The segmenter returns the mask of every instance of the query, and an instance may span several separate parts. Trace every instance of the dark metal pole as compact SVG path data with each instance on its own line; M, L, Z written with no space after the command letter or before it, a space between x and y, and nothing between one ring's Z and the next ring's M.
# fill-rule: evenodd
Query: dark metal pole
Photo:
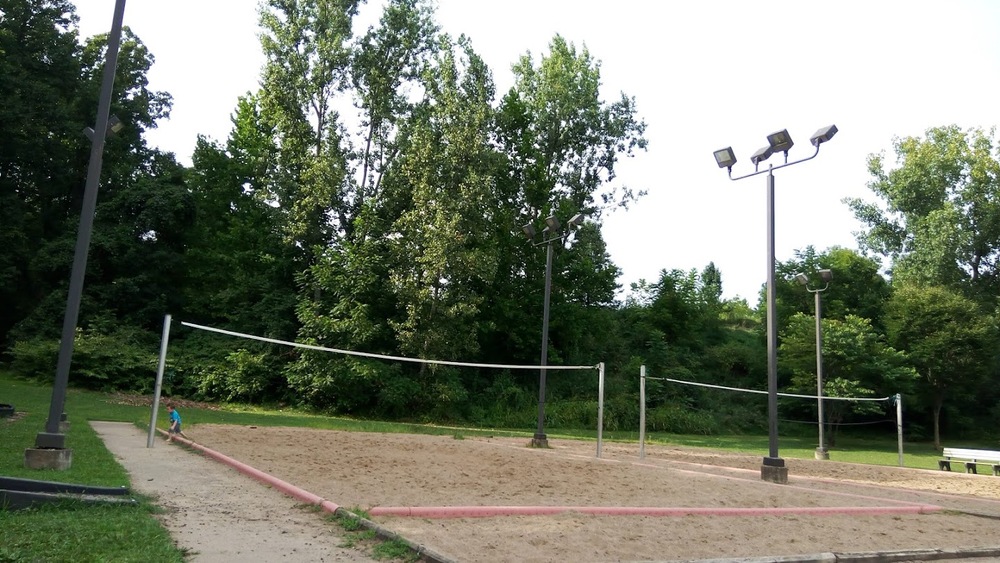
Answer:
M767 312L768 393L769 457L764 459L764 465L779 467L784 467L784 462L779 458L778 447L777 406L777 359L776 354L777 340L776 296L775 273L775 184L772 167L769 166L767 178L767 296L766 304Z
M531 444L536 447L547 447L547 437L544 431L544 417L547 356L549 316L553 251L552 238L547 242L546 255L545 286L544 290L542 335L541 344L541 354L538 413L537 429Z
M110 106L120 44L125 0L116 0L113 22L108 41L106 59L96 121L91 137L92 145L77 240L72 267L67 304L63 326L55 380L49 414L44 432L37 433L36 448L64 449L66 436L60 432L59 424L66 396L69 372L85 273L102 165L102 160L110 113Z

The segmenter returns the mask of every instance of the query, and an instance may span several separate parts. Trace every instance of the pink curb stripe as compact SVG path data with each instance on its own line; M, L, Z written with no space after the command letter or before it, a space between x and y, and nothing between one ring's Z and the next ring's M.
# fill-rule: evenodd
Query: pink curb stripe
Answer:
M372 516L407 516L429 518L471 518L480 517L549 515L567 512L574 512L597 515L610 515L617 516L626 515L675 517L680 516L742 516L829 515L855 514L862 515L907 514L925 514L942 511L941 507L929 505L886 507L805 507L759 508L657 507L635 507L507 506L372 507L368 512Z
M232 467L238 471L258 481L277 489L287 495L306 503L317 505L326 511L332 513L336 512L340 506L332 502L248 465L206 447L176 436L173 439L193 448L199 450L208 456ZM164 431L160 430L161 433L166 434Z

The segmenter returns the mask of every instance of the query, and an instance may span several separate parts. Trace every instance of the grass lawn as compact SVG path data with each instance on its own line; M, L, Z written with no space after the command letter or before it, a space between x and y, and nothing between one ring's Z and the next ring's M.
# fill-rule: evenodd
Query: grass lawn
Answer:
M183 561L183 552L175 547L168 533L153 516L157 508L151 499L138 497L138 505L101 506L74 502L16 511L0 510L0 562L68 561L79 562L114 562ZM149 416L149 409L108 404L100 394L70 391L66 404L70 427L66 437L66 446L73 449L72 467L65 471L24 469L24 449L33 447L37 433L44 430L51 398L51 388L16 380L0 372L0 403L13 404L16 410L14 418L0 419L0 475L103 486L130 486L128 476L87 423L88 419L139 421Z
M184 554L174 546L171 538L154 517L155 499L142 498L136 506L96 506L76 503L19 511L0 510L0 562L39 561L183 561ZM130 486L128 476L86 421L91 420L125 421L148 429L150 407L133 405L116 395L69 389L65 406L70 424L65 446L73 449L72 468L63 472L24 469L24 449L33 447L37 433L44 430L51 399L51 387L18 380L0 371L0 403L12 403L17 411L14 418L0 419L0 475L106 486ZM285 410L267 410L254 407L224 406L209 408L184 407L181 412L186 425L205 423L270 426L288 426L355 431L416 433L448 435L486 435L530 438L534 430L505 430L353 420ZM894 435L879 439L862 439L841 435L829 456L835 461L884 465L898 465L897 441ZM649 432L647 442L725 450L762 455L768 451L768 436L693 436ZM906 467L936 469L939 455L930 444L907 443L904 460ZM781 437L779 443L781 457L812 459L816 438ZM547 433L550 439L595 440L596 429L572 430L553 428ZM637 443L638 432L605 432L604 440ZM166 428L166 409L161 407L159 427Z

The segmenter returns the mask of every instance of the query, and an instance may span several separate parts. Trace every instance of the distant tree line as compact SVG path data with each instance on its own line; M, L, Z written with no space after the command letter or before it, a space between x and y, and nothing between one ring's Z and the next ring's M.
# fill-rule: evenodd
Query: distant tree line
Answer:
M602 236L602 219L617 208L641 204L645 189L625 185L616 177L617 162L646 150L645 126L633 97L601 98L601 63L557 34L543 55L526 54L513 64L514 86L498 94L489 69L465 37L441 31L427 0L389 0L375 25L355 30L359 1L264 1L260 7L261 47L266 57L259 89L240 97L226 142L199 137L190 168L146 144L145 133L170 115L171 97L146 85L155 57L126 27L111 110L126 126L107 143L70 383L94 389L151 390L163 316L261 336L378 354L493 364L538 364L546 251L525 239L520 226L584 212L588 220L554 247L548 358L551 365L607 364L605 426L622 430L638 427L639 366L658 377L753 389L767 387L762 304L722 298L723 274L710 262L699 272L663 268L658 279L633 284L624 294ZM793 278L828 268L835 277L823 295L824 394L845 397L905 396L908 436L942 441L942 435L986 435L1000 412L998 378L1000 262L1000 166L994 132L948 126L895 142L895 163L873 154L868 163L875 202L845 200L864 225L858 248L804 249L778 266L779 387L803 395L816 392L814 297ZM107 35L80 39L73 6L68 0L0 0L0 340L0 359L15 373L45 381L53 377L90 144L80 132L94 118ZM174 325L166 383L167 393L211 400L294 405L351 416L532 428L538 399L538 372L406 363L310 351L194 331ZM766 430L766 401L742 394L649 380L647 429L689 433L758 432ZM598 383L594 373L549 372L547 426L595 427ZM887 419L885 404L830 402L831 437L839 424ZM815 421L815 401L781 399L781 418Z

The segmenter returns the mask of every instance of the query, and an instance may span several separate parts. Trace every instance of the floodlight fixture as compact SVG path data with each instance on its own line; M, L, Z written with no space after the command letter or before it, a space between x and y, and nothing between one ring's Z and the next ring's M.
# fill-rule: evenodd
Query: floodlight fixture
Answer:
M772 147L770 145L757 150L751 157L751 161L755 166L762 162L767 160L773 153Z
M794 143L788 134L787 129L783 129L783 130L773 133L767 136L767 139L772 152L783 152L787 154L788 150L792 147Z
M522 230L525 235L529 240L535 238L536 232L534 226L530 223L523 225Z
M818 130L809 138L812 145L818 148L820 144L824 143L832 139L834 135L839 131L836 125L829 125Z
M820 269L815 271L815 275L824 283L829 283L833 278L833 272L829 269ZM804 286L808 286L811 277L805 273L797 273L795 279Z
M581 226L585 219L585 215L582 213L578 213L569 219L568 223L568 227Z
M117 134L124 128L124 124L116 115L112 115L108 121L108 127L111 133Z
M720 168L725 168L730 169L737 161L734 153L731 147L728 147L715 151L714 155L717 163Z
M560 221L553 215L551 215L545 219L545 223L548 229L554 232L558 231L560 227Z

